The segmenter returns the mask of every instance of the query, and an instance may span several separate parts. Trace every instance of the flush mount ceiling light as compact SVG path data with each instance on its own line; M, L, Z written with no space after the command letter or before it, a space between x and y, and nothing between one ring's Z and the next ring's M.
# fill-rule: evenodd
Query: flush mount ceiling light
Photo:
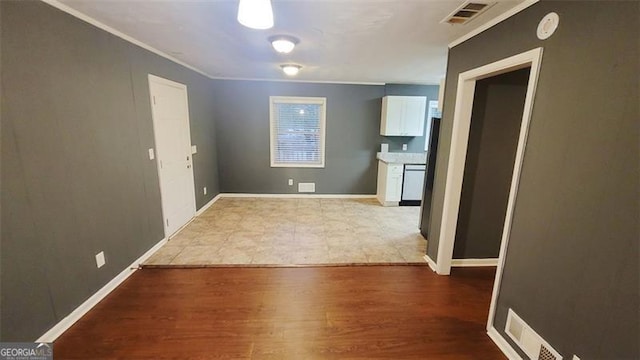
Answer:
M269 37L269 41L272 45L275 50L280 53L290 53L294 48L299 41L297 38L291 36L281 35L277 35L275 36Z
M270 0L240 0L239 3L237 20L240 24L253 29L268 29L274 26L273 12Z
M302 66L294 64L283 64L285 65L281 65L282 70L285 74L289 76L293 76L297 75L300 70L302 67Z

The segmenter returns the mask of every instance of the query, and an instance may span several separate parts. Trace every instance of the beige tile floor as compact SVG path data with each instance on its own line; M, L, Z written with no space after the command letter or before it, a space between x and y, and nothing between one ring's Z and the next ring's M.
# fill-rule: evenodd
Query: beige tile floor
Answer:
M419 207L382 207L373 199L282 199L260 198L222 198L173 237L155 254L144 265L301 265L316 264L413 263L425 263L423 257L426 247L426 241L418 231Z

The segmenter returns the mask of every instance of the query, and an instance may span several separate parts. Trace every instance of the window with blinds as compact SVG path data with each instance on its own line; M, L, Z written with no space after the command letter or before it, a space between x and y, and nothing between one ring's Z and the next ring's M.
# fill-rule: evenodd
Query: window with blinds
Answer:
M271 167L324 167L324 161L326 98L318 97L278 97L274 96L270 98Z

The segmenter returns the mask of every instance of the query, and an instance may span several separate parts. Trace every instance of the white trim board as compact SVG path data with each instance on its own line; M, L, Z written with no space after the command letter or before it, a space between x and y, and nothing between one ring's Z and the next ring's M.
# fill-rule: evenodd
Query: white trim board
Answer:
M471 258L467 259L452 259L451 266L454 267L489 267L498 265L499 259L497 258L480 258L476 259Z
M222 194L217 194L213 199L196 211L195 216L197 217L201 215L210 207L217 201L222 197Z
M263 194L241 193L222 193L218 195L224 198L249 198L253 197L258 198L308 198L331 199L372 199L376 198L376 195L370 195L366 194L362 195L356 194L292 194Z
M141 264L149 258L164 245L168 240L162 239L125 269L121 272L84 302L35 341L36 342L53 342L109 294L137 270Z
M423 257L427 263L430 269L434 272L436 272L436 264L429 256L425 254Z
M111 27L90 16L87 15L57 0L41 0L45 3L111 34L162 57L196 72L212 80L228 80L251 81L264 81L287 82L312 83L340 84L353 85L367 85L384 86L385 82L369 82L347 81L333 81L293 79L272 79L250 78L234 78L215 76L211 75L205 71L180 60L154 47L134 38Z
M526 0L521 3L517 5L509 10L497 16L486 23L482 25L463 36L455 40L448 45L449 48L452 48L472 38L490 28L513 16L529 7L534 4L540 0Z
M267 81L293 83L327 84L350 85L360 85L379 86L383 86L387 84L383 82L370 82L348 81L326 80L311 80L299 79L257 78L246 78L238 77L240 78L222 77L210 77L215 80L240 81L250 81L263 82ZM417 82L415 83L407 83L405 84L418 85L436 85L438 84L423 83Z
M539 47L459 74L455 102L450 152L447 167L444 194L444 201L436 262L438 275L450 275L464 171L465 164L476 81L482 79L520 69L530 67L530 71L523 110L508 199L501 240L498 265L496 271L487 325L487 331L492 328L507 250L524 157L527 139L543 52L543 48Z
M198 210L195 214L187 223L182 226L174 233L169 237L168 241L169 241L176 236L184 229L190 224L198 217L202 215L210 207L217 201L221 198L222 198L222 194L218 194L210 201Z
M500 333L492 326L492 327L488 329L487 334L491 339L498 347L507 358L511 360L522 360L522 358L516 351Z
M169 237L167 241L169 241L176 236L190 224L198 217L202 215L210 207L217 201L222 197L222 194L218 194L210 201L198 210L196 212L192 218L186 223L178 229L170 236Z
M190 219L183 225L174 232L174 233L167 237L167 241L171 241L171 239L175 237L190 224L195 220L197 215L195 215Z
M542 48L537 48L459 74L454 113L452 134L449 159L447 164L446 181L438 251L436 261L438 274L448 275L450 270L456 231L465 161L466 157L474 95L476 81L482 79L520 69L530 67L531 71L529 77L517 147L502 237L501 250L506 243L512 219L520 173L524 156L527 136L542 55ZM504 254L500 252L501 262Z
M175 63L185 67L207 77L213 80L213 77L204 71L199 69L180 60L143 42L138 40L115 29L87 15L64 4L57 0L41 0L49 5L69 14L98 28L114 35L126 41L138 46L155 54L165 58Z

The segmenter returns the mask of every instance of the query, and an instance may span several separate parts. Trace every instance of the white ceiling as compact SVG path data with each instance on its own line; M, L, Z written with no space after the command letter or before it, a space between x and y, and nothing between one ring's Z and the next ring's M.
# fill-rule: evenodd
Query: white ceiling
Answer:
M236 21L238 0L185 1L105 0L60 0L67 6L198 69L214 78L253 79L290 79L280 72L279 64L291 62L304 66L295 80L364 83L409 83L438 84L445 72L448 44L523 1L519 0L501 1L465 25L440 24L441 20L464 2L459 0L272 0L276 26L268 30L256 30L245 28ZM291 54L285 55L275 53L266 39L275 34L293 35L301 41Z

